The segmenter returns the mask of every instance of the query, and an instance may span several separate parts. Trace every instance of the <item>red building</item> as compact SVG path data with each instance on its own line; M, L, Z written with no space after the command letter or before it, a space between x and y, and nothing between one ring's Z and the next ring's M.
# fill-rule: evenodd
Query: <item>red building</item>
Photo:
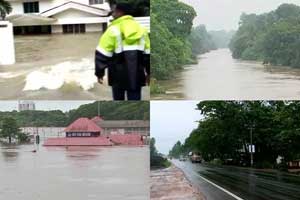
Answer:
M60 138L49 138L44 142L44 146L103 146L122 145L126 145L135 146L144 145L144 141L142 135L138 134L114 134L104 135L103 130L98 123L104 120L99 117L95 117L92 119L84 118L80 118L75 121L67 127L64 131L66 133L66 137Z
M91 120L87 118L79 118L71 124L65 129L66 135L66 137L98 137L101 135L102 129L101 127L100 127Z

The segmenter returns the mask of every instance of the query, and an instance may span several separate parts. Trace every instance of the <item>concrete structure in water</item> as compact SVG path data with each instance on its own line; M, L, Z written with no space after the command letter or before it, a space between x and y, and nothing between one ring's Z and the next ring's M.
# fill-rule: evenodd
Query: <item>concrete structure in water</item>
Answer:
M13 9L12 13L6 18L13 23L15 34L34 34L67 33L101 32L107 25L107 16L110 10L109 4L104 0L75 0L71 1L67 0L36 0L32 1L24 0L8 0L11 4Z
M12 24L7 21L0 21L0 65L10 65L15 63L15 53L14 40Z

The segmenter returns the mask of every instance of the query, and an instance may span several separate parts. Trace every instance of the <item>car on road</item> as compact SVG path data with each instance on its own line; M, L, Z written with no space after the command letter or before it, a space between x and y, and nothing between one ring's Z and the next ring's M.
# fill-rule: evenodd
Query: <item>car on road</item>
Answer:
M202 162L202 158L201 155L195 154L197 153L193 153L191 157L190 155L190 159L192 163L201 163Z
M179 159L179 161L186 161L187 160L186 157L182 156L180 156Z

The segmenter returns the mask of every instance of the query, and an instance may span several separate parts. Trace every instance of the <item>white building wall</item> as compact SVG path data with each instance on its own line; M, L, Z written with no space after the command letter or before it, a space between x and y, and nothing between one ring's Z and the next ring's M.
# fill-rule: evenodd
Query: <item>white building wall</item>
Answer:
M14 64L15 62L15 51L14 42L13 29L12 24L6 21L0 21L0 65L7 65Z
M69 2L71 0L38 0L39 2L39 8L40 12L43 12L57 6L61 5L61 4ZM12 13L9 15L20 14L24 14L23 3L24 2L26 2L26 0L21 0L17 1L10 1L11 4L13 8ZM103 4L93 5L91 6L108 10L110 9L108 3ZM89 5L89 0L72 0L73 2L77 2L83 4Z

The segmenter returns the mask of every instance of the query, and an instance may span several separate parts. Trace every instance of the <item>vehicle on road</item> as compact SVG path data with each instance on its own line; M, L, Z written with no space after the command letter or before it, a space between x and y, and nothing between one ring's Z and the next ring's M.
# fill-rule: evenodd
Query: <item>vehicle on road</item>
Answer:
M193 152L193 153L190 154L190 159L192 163L201 163L202 161L202 156L199 154Z
M182 156L180 156L179 159L179 161L186 161L188 159L186 157Z

